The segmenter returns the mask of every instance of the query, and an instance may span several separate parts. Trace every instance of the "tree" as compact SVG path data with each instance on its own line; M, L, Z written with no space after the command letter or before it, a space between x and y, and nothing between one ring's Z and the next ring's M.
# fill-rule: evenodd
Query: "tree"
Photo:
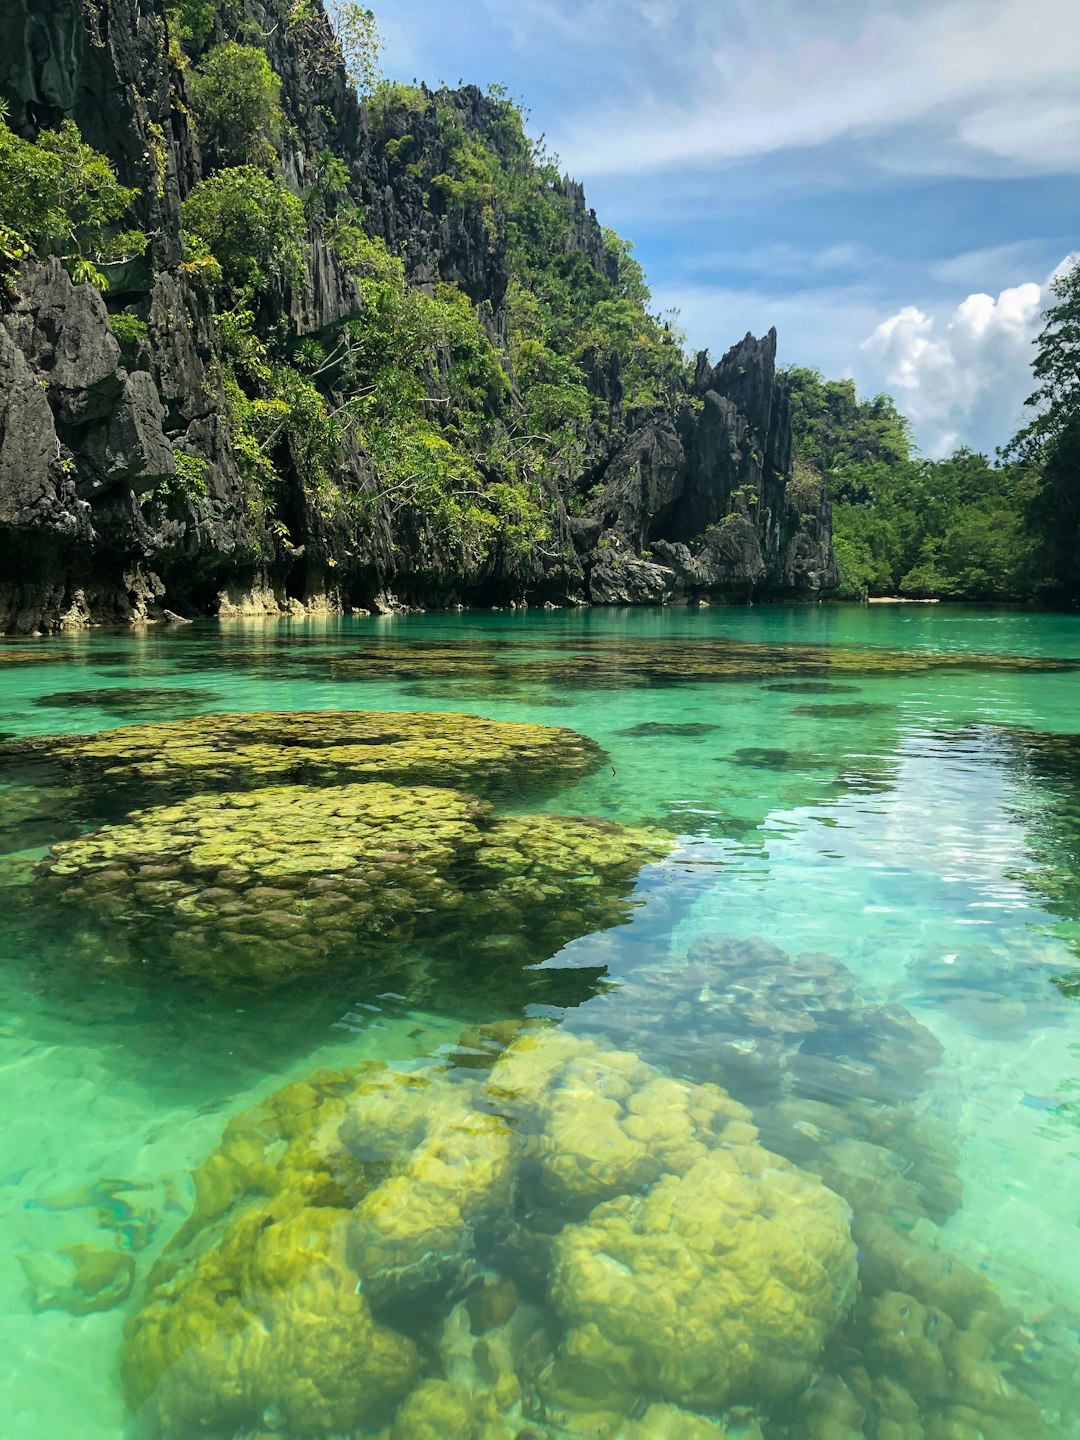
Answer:
M262 49L229 42L212 48L190 78L193 104L201 144L211 168L235 167L250 163L253 158L262 158L272 164L277 155L271 142L276 140L281 129L280 82Z
M306 227L302 202L279 180L249 165L223 170L197 185L183 207L183 223L197 250L207 250L220 265L223 279L235 291L255 292L278 278L295 284L302 280L304 272L301 242Z
M1025 403L1036 410L1035 417L1014 436L1004 452L1029 463L1042 461L1080 421L1080 259L1076 259L1070 268L1055 278L1050 288L1058 300L1044 312L1045 325L1035 342L1037 353L1033 366L1033 373L1039 384Z
M107 290L106 268L131 260L146 249L147 240L142 231L118 228L135 199L136 190L120 185L107 158L84 143L75 122L67 120L56 130L44 130L35 143L24 139L9 129L0 111L0 266L16 262L26 255L60 258L75 281Z
M1047 566L1057 586L1073 599L1080 594L1080 259L1076 261L1051 284L1056 301L1044 313L1045 326L1036 340L1037 354L1032 369L1038 385L1026 403L1037 413L1011 440L1004 453L1038 469L1043 484L1033 506L1032 521L1043 540Z
M348 78L361 94L369 94L374 91L381 78L380 58L382 45L374 12L352 0L332 0L327 8Z

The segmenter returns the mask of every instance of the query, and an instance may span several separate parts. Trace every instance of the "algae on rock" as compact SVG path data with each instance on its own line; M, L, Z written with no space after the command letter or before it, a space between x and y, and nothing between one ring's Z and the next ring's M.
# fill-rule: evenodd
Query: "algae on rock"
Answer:
M512 1042L488 1074L431 1066L403 1071L375 1064L292 1084L228 1125L220 1148L195 1172L195 1210L152 1271L140 1308L128 1323L122 1376L130 1400L150 1436L230 1435L275 1414L279 1433L302 1440L384 1423L390 1437L555 1435L543 1417L557 1411L584 1436L596 1410L636 1439L669 1433L699 1440L725 1431L694 1413L706 1340L687 1313L693 1341L677 1358L642 1296L635 1377L584 1313L621 1305L634 1264L647 1265L664 1237L643 1221L629 1240L625 1264L599 1259L602 1275L588 1280L583 1252L612 1214L640 1215L665 1204L663 1223L682 1216L738 1213L752 1247L713 1244L708 1281L695 1298L713 1321L737 1327L750 1300L755 1322L794 1359L742 1366L722 1396L716 1384L710 1397L768 1401L777 1375L801 1377L851 1300L855 1258L844 1204L819 1183L761 1148L747 1112L716 1087L672 1079L628 1052L544 1028ZM530 1243L557 1248L552 1294L521 1302L513 1278ZM502 1296L475 1342L475 1279ZM601 1397L573 1389L583 1372L583 1351L608 1388ZM786 1287L767 1272L786 1264ZM529 1234L542 1214L548 1235ZM652 1402L632 1421L641 1393Z
M201 716L177 721L134 725L83 736L46 736L0 744L0 771L55 766L88 786L136 789L144 795L151 786L178 793L215 788L246 788L293 783L325 785L376 780L406 784L434 784L488 792L521 791L569 781L593 771L605 758L597 743L568 729L515 722L500 722L457 712L293 711Z
M110 925L126 943L110 963L150 963L216 983L280 983L333 964L376 962L397 944L424 937L472 942L487 953L543 959L575 935L623 922L629 914L627 897L643 864L661 859L672 849L672 836L598 820L544 815L498 818L487 803L453 790L374 783L336 786L270 786L252 791L210 793L130 815L126 821L56 845L39 869L44 891Z

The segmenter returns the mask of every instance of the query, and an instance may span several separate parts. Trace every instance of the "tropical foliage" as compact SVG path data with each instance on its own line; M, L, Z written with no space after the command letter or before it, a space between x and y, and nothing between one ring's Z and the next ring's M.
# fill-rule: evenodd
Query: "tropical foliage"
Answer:
M278 161L274 143L279 136L283 119L280 104L281 84L262 49L230 41L212 48L189 77L193 108L205 160L210 168L236 167L259 161L271 167Z
M842 578L842 596L899 595L915 598L1011 599L1031 597L1045 585L1045 567L1030 517L1039 484L1029 465L992 463L986 456L962 449L946 459L932 460L913 455L909 425L887 394L860 401L852 381L826 381L815 370L790 370L796 440L796 475L809 472L821 477L833 502L834 544Z
M0 270L13 265L28 255L59 258L77 283L89 283L102 290L108 289L108 269L142 255L148 241L141 231L123 226L137 193L119 183L107 159L85 143L75 123L66 120L58 129L44 130L34 143L12 132L0 112Z
M1058 594L1075 601L1080 595L1080 259L1063 271L1053 282L1054 303L1044 313L1045 326L1036 341L1036 357L1032 367L1037 386L1027 402L1035 413L1010 443L1006 453L1035 469L1041 482L1032 510L1033 523L1043 549L1047 576Z

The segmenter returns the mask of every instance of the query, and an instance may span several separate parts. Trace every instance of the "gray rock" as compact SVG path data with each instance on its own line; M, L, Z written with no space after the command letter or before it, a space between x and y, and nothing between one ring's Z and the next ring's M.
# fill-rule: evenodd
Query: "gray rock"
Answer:
M19 299L7 322L8 331L34 371L48 387L49 400L59 424L78 427L109 416L123 389L119 347L108 324L108 314L101 296L90 285L74 285L58 260L43 266L28 262L21 269L18 285Z

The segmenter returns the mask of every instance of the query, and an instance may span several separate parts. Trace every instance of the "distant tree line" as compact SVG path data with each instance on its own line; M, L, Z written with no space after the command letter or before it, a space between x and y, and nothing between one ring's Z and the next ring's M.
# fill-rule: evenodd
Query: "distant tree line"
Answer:
M930 460L915 454L910 427L888 394L860 400L852 381L826 381L818 371L798 367L788 371L792 389L796 446L795 483L806 487L812 477L825 483L834 505L834 539L844 598L892 594L918 598L1043 601L1070 604L1080 599L1080 264L1074 264L1053 283L1054 302L1046 312L1033 366L1036 388L1028 401L1033 417L995 459L963 447L946 459Z

